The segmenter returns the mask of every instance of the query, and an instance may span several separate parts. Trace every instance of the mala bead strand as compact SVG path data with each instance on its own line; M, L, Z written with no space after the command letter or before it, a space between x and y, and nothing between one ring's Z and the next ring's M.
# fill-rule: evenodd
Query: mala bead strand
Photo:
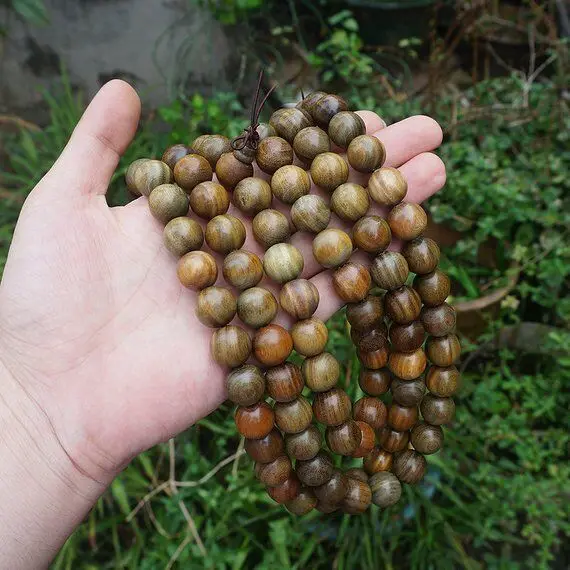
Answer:
M213 174L212 168L207 160L203 157L197 154L189 154L180 159L176 164L174 170L174 178L176 182L186 193L190 194L195 187L199 184L206 181L211 181Z
M295 228L299 231L304 231L312 233L318 233L326 229L330 221L331 215L331 211L323 198L317 195L306 194L300 197L296 200L291 209L291 219Z
M241 249L228 253L223 262L222 270L224 278L229 284L241 291L256 286L261 280L263 276L263 265L258 256L251 252Z
M175 218L184 216L188 213L189 201L188 197L180 187L174 184L163 184L153 189L149 196L149 209L152 215L159 221L166 224Z
M168 165L161 161L146 159L139 159L131 164L128 169L126 175L126 181L127 189L133 194L137 196L149 196L152 191L158 186L170 183L173 178L172 173Z
M256 159L258 165L261 170L266 173L272 175L280 168L293 163L293 149L289 142L283 138L276 136L269 136L260 142L257 150Z
M333 192L331 198L331 210L340 218L346 221L353 222L357 221L367 213L370 203L367 191L359 184L346 182L337 187Z
M241 292L237 300L237 312L238 316L243 323L253 328L260 328L270 324L276 316L278 309L278 304L273 294L267 289L260 287L252 287Z
M253 235L257 242L267 249L276 244L287 241L291 234L289 222L286 216L277 210L271 209L267 209L260 212L253 218L252 225Z
M254 177L249 177L240 181L236 186L233 193L233 203L240 211L247 215L254 216L263 210L270 208L273 196L270 184L266 181L260 178Z
M362 118L357 114L351 111L340 111L331 118L328 127L328 133L332 142L342 149L347 149L351 142L357 137L366 134L366 126Z
M166 248L175 256L180 257L187 253L201 249L204 242L204 235L201 226L195 221L187 217L176 217L166 224L163 234L163 241Z
M353 139L348 146L347 153L347 158L350 165L354 170L363 173L371 173L382 166L385 160L386 154L384 146L378 138L370 135L360 135Z
M214 170L218 161L223 154L231 152L231 143L228 137L217 134L215 135L203 135L197 138L192 145L192 147L196 153L205 158L209 163L212 169Z
M294 165L287 165L278 169L273 175L271 179L271 189L274 196L284 203L290 205L296 202L300 197L308 194L311 186L311 181L306 171L299 167Z
M311 165L310 171L313 182L318 186L331 193L339 186L347 182L349 174L349 170L347 162L339 155L331 152L327 152L316 156Z
M318 155L326 152L330 152L331 148L330 140L328 134L319 127L310 126L302 129L297 133L293 141L293 150L299 159L310 164Z
M195 186L190 195L189 201L192 211L201 218L206 220L210 220L219 215L225 214L229 207L230 202L229 195L225 188L221 184L210 181L206 181Z

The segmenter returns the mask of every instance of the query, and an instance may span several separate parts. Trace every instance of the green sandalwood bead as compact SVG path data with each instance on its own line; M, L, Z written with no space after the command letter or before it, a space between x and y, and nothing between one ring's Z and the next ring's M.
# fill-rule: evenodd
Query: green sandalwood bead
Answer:
M235 423L239 433L248 439L260 439L265 437L271 432L274 427L274 420L275 418L273 410L266 402L263 401L249 407L238 407L235 416Z
M245 227L240 219L228 214L213 217L206 226L205 237L206 242L211 249L216 252L225 255L240 248L245 243L246 233Z
M298 496L292 500L285 503L285 506L289 512L295 515L300 516L307 514L317 506L317 499L310 489L306 488L302 488Z
M443 429L439 426L431 425L424 423L420 423L412 429L410 438L412 444L417 451L425 455L429 455L437 452L442 447L444 438Z
M350 143L347 150L347 160L354 170L364 173L371 173L383 165L386 155L384 146L377 137L366 135L360 135L353 139Z
M311 126L303 129L298 132L293 141L293 149L298 158L303 161L312 162L317 155L330 151L331 147L330 140L328 134L318 127Z
M275 129L268 123L260 123L257 128L256 130L259 136L259 140L261 141L269 136L277 136L277 133Z
M301 395L298 398L290 402L276 402L275 407L276 424L284 434L293 434L303 432L310 426L313 416L313 414L310 402Z
M440 398L430 393L425 396L420 405L420 410L425 421L430 424L435 425L442 425L450 423L453 419L455 414L455 404L452 398Z
M195 154L196 150L183 144L175 144L166 149L163 155L161 160L173 171L176 164L180 159L189 154Z
M256 151L252 146L247 145L242 148L233 150L233 154L237 159L245 164L251 164L255 161Z
M338 267L348 260L352 254L353 246L350 236L344 231L335 228L333 229L326 229L321 232L314 238L312 247L314 256L318 263L324 267L329 268Z
M372 495L370 487L368 483L357 480L353 478L347 478L348 484L348 491L342 503L343 512L350 514L362 514L369 506L372 499Z
M270 486L278 486L284 483L290 476L292 472L292 467L291 460L286 456L284 455L277 458L273 461L269 463L259 463L255 465L255 473L257 477L264 485Z
M189 154L180 159L176 164L174 170L174 177L177 183L188 195L199 183L212 180L213 173L209 162L203 157L197 154Z
M368 268L359 263L348 262L335 270L333 274L333 286L338 296L346 303L353 303L358 302L366 298L370 290L371 282L371 278Z
M425 332L422 323L419 321L414 321L407 324L401 324L393 323L390 327L390 339L393 351L402 352L410 352L418 349L423 345L425 337Z
M388 215L387 219L394 237L404 241L410 241L420 236L425 230L427 226L427 215L423 208L418 204L407 202L402 202L393 207Z
M374 429L366 423L361 421L357 421L356 423L359 427L360 433L360 442L357 448L352 452L351 456L355 458L362 458L368 455L373 448L375 443L376 437Z
M389 426L398 431L407 431L417 424L419 413L416 406L407 407L397 403L398 402L392 402L388 409L388 418L387 422Z
M409 441L409 432L399 432L385 426L378 434L379 443L386 452L393 453L406 449Z
M340 373L340 366L338 360L331 354L327 352L322 352L321 354L305 359L302 365L302 371L307 387L314 392L325 392L331 389L337 384Z
M366 133L366 126L363 119L356 113L349 111L340 111L331 118L328 128L328 133L331 140L340 148L346 149L355 138Z
M236 158L233 152L226 152L220 156L216 163L215 172L219 182L228 190L233 190L240 181L246 178L253 176L253 168L252 164L247 164L242 162Z
M273 461L278 457L284 455L284 440L279 430L273 429L269 434L262 438L258 439L246 439L244 447L247 453L251 459L258 463L268 463Z
M405 381L398 378L394 378L391 386L391 390L393 401L405 406L418 406L426 393L426 387L422 379L418 379L410 381Z
M426 274L430 273L436 269L440 258L440 249L436 242L429 238L419 237L405 244L402 253L407 260L410 271L417 274Z
M225 258L222 269L224 278L228 284L233 286L240 290L245 290L258 284L263 276L263 266L261 261L257 255L251 252L241 249L229 253Z
M371 198L377 203L382 206L393 206L401 202L407 194L407 183L404 177L397 169L390 167L383 167L373 172L368 183L368 190Z
M300 197L308 194L311 187L311 181L307 172L303 169L295 165L287 165L278 169L273 175L271 179L271 189L275 197L285 204L294 204Z
M436 307L423 307L421 313L421 319L427 333L432 336L439 337L452 333L455 328L456 320L455 310L451 306L445 303Z
M252 228L255 239L259 243L266 249L276 244L287 241L291 234L289 222L286 216L277 210L271 209L260 211L254 218L252 224Z
M449 295L451 289L451 285L449 277L439 270L437 270L426 275L416 275L413 282L413 286L420 296L425 306L434 307L443 304Z
M316 510L324 514L330 514L335 512L339 510L340 506L338 505L332 505L318 501L317 502Z
M273 113L270 119L269 124L274 128L278 135L292 144L296 136L302 129L312 126L312 122L308 115L301 109L293 107L279 109Z
M263 263L266 274L272 279L278 283L285 283L299 277L303 270L304 264L304 260L300 251L293 245L286 243L279 243L270 247L265 253Z
M384 251L377 256L373 261L370 271L373 281L381 288L389 290L394 290L403 286L407 279L409 271L408 265L404 257L399 253L391 251Z
M263 398L265 391L265 379L262 372L257 366L249 365L245 365L236 369L229 373L226 379L226 386L228 394L228 398L235 404L245 407L254 405ZM257 462L262 460L255 459Z
M257 177L249 177L240 181L236 186L233 193L233 203L243 214L254 216L261 211L270 208L272 201L271 185L266 181Z
M385 325L368 332L360 333L356 331L354 336L358 349L362 352L372 352L387 347L387 335L384 329Z
M293 163L293 149L287 140L283 138L275 136L270 136L260 141L256 156L257 164L262 171L268 174L274 174L280 167Z
M233 368L243 365L250 355L252 346L250 337L245 330L240 327L232 325L228 325L215 331L212 336L211 343L212 354L215 361L224 366Z
M458 369L454 366L445 367L431 366L428 371L426 377L426 385L430 392L437 396L444 397L448 397L454 394L458 390L460 375Z
M387 292L384 298L385 311L387 316L394 322L398 324L408 324L416 320L420 315L422 306L420 297L414 289L405 285L397 289Z
M296 322L291 329L291 333L293 340L294 348L298 354L308 357L312 357L322 353L328 340L328 329L323 321L314 317L313 317Z
M315 122L318 126L324 129L328 128L331 120L337 113L348 110L348 105L344 99L336 95L330 94L326 94L314 102L310 107L309 111Z
M196 221L186 217L177 217L170 221L165 227L163 234L163 240L166 247L172 254L180 257L192 251L199 250L202 246L204 242L204 237L202 228Z
M283 504L287 503L295 499L299 494L301 490L301 485L296 475L293 472L290 477L282 484L278 486L267 487L267 491L270 497L278 503Z
M128 169L126 175L126 184L129 191L136 195L143 195L148 197L154 188L162 184L170 183L172 179L172 173L168 165L159 160L139 159L131 164Z
M441 367L451 366L456 362L460 355L461 349L458 337L453 334L452 334L441 337L430 337L426 344L426 350L429 360L434 364Z
M196 152L198 154L204 157L209 163L212 169L215 169L218 161L222 154L227 153L232 153L231 142L228 137L217 134L215 135L202 135L195 140L192 146Z
M271 368L266 371L267 394L277 402L287 402L295 400L301 393L304 387L304 383L300 368L296 365L290 362L286 362L282 364Z
M327 94L322 91L314 91L307 95L300 101L296 105L296 107L304 110L310 113L310 111L315 102L325 95Z
M383 322L384 314L384 309L382 297L370 295L360 302L348 304L346 312L348 322L354 330L366 332L376 328Z
M360 361L365 367L376 370L384 367L388 361L389 353L387 344L377 349L368 351L358 348L357 354Z
M205 289L201 290L198 296L196 308L196 314L201 323L210 327L219 327L227 325L234 317L236 313L236 300L234 295L228 288L212 286Z
M340 470L336 469L332 474L329 480L322 485L313 488L314 493L318 500L324 503L332 505L340 503L344 498L348 490L347 478Z
M336 188L348 181L349 170L347 162L338 154L330 152L319 154L312 162L310 171L313 182L318 186L329 192L333 192Z
M330 221L331 213L330 209L324 199L317 195L311 194L307 194L296 200L291 209L291 219L296 229L300 231L305 231L313 233L318 233L326 229Z
M392 471L394 474L401 482L409 484L416 484L424 477L427 467L427 462L424 456L413 450L406 450L395 455Z
M392 468L393 460L393 454L385 450L378 446L376 446L363 458L363 468L366 473L370 475L375 473L388 471Z
M347 456L352 455L360 445L362 437L362 432L356 421L349 420L337 426L327 426L325 433L325 439L328 446L332 453Z
M370 396L379 396L388 392L392 384L392 378L389 371L386 369L372 370L364 368L361 368L359 376L359 385L363 392Z
M401 497L402 489L401 484L396 476L389 472L378 472L371 476L368 482L370 486L372 494L372 502L376 505L382 508L387 508L397 503Z
M309 425L306 429L300 432L287 434L285 438L285 445L287 453L290 457L299 460L309 460L315 457L321 448L321 433L315 425Z
M293 343L292 338L289 332L281 326L274 324L270 324L258 330L255 334L253 341L254 354L258 361L267 366L275 366L280 364L288 358L293 349Z
M329 481L334 472L334 464L329 454L324 451L320 451L316 456L311 459L302 461L297 461L296 468L297 474L302 483L311 487L315 487L323 485Z
M363 469L357 468L352 468L345 471L345 476L351 478L358 480L358 481L367 482L369 478L367 474Z
M334 191L331 197L331 210L335 213L342 219L346 221L355 222L364 216L368 210L370 203L367 191L359 184L347 182L337 187Z
M375 431L386 425L387 417L387 409L384 403L377 398L366 396L355 402L354 407L353 416L355 420L364 422L371 426Z
M368 253L373 253L377 254L387 249L391 242L391 231L387 222L383 218L374 215L360 218L353 226L353 240L356 247Z
M218 271L215 259L211 255L206 252L200 251L193 251L184 255L179 261L177 268L178 278L183 286L192 289L199 290L213 285L216 281L218 275Z
M339 425L347 421L350 417L352 409L352 404L346 392L340 388L333 388L326 392L319 392L314 395L313 406L313 411L316 419L321 423L328 426L334 426Z
M286 283L281 287L279 300L282 309L296 320L307 319L312 316L318 307L320 296L317 288L311 281L304 279L296 279Z
M391 371L395 376L404 380L413 380L419 377L424 371L427 364L427 360L424 351L420 348L412 352L405 353L395 352L391 352L389 358L389 367Z
M230 201L228 192L221 184L211 181L207 181L196 185L190 195L190 205L194 213L198 216L204 219L209 220L219 215L225 214L228 210Z
M245 324L253 328L259 328L267 325L273 320L277 313L278 309L277 301L272 293L267 289L260 287L252 287L240 293L237 302L237 313L241 321Z

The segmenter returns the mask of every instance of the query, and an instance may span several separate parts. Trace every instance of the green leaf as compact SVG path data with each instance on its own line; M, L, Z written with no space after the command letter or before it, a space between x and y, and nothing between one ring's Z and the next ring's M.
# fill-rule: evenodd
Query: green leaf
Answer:
M42 25L48 23L49 19L46 7L43 0L12 0L12 6L15 12L16 12L24 19L28 22L35 25Z

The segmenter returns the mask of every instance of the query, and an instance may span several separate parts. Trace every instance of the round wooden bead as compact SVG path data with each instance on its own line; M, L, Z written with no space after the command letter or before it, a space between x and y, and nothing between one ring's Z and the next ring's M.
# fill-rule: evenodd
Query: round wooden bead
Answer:
M263 264L266 275L278 283L285 283L299 277L302 272L304 265L304 260L300 251L294 246L288 243L278 243L270 247L265 253Z
M352 452L351 456L357 458L361 458L367 456L371 451L374 447L375 441L375 433L373 429L370 425L365 422L358 421L354 423L358 425L360 432L360 443L356 449Z
M387 410L385 404L380 400L378 398L365 396L354 403L354 409L353 416L355 420L364 422L371 426L375 431L386 425L387 415Z
M277 366L286 360L292 351L293 347L292 337L287 330L277 324L272 324L259 329L256 333L253 340L253 349L255 357L263 364L269 366Z
M250 145L246 145L241 148L237 148L232 151L235 157L240 161L246 164L251 164L254 162L256 155L256 149Z
M455 413L455 404L452 398L448 397L444 398L438 397L430 393L425 396L422 401L420 406L420 410L425 421L430 424L435 425L443 425L449 423L453 420Z
M348 181L349 170L347 162L338 154L330 152L326 152L318 155L313 161L311 165L310 171L313 182L318 186L329 192L333 192L336 188Z
M393 399L393 401L404 406L418 406L426 392L426 387L422 379L419 379L411 381L405 381L398 378L395 378L392 383L391 391Z
M273 461L284 454L284 443L282 435L277 429L273 429L268 435L263 438L257 439L245 439L245 450L252 460L258 463L268 463Z
M238 407L235 417L236 426L240 434L249 439L258 439L266 437L273 430L275 417L274 412L270 405L265 402L260 402L248 407Z
M222 271L224 278L228 284L233 286L240 290L244 290L257 285L263 276L263 266L261 261L258 256L251 252L241 249L230 253L224 258Z
M398 324L408 324L414 321L419 317L422 306L420 297L413 288L407 286L403 286L397 289L387 292L384 298L385 310L388 317L394 322Z
M425 275L417 275L414 279L413 286L420 296L424 305L431 307L443 304L449 295L451 287L450 279L442 272L437 270L432 273Z
M317 502L316 510L324 514L330 514L335 512L339 510L340 506L341 505L332 505L318 501Z
M318 307L319 301L319 293L317 288L311 281L304 279L295 279L284 284L281 289L279 298L282 309L297 320L310 318Z
M148 197L154 188L160 185L170 183L172 179L172 173L168 165L159 160L141 159L132 163L129 167L126 174L126 184L129 191L136 195L143 195Z
M269 136L261 141L259 144L256 157L257 163L260 169L267 174L274 174L280 167L293 163L293 149L286 139L276 136Z
M387 347L387 337L384 325L381 325L379 328L365 333L358 333L357 343L357 347L362 353L373 352L380 350Z
M392 235L401 240L405 241L409 241L414 239L424 232L427 226L427 215L421 206L417 204L408 202L402 202L393 207L388 216L388 222L392 231Z
M276 423L283 433L288 434L295 434L307 430L311 423L313 415L310 402L301 395L298 398L290 402L276 402L275 407L275 411Z
M410 436L411 442L417 452L427 455L435 453L442 448L444 436L442 428L436 425L431 425L424 423L420 423L413 428Z
M308 194L311 187L311 181L307 172L303 169L293 164L280 167L273 175L271 179L271 189L275 197L286 204L294 204L300 197Z
M363 467L366 473L370 475L380 472L388 471L391 469L393 462L393 454L376 445L364 458L363 463Z
M363 134L353 139L350 143L347 150L347 158L349 163L354 170L364 173L371 173L378 169L384 163L386 155L384 146L377 137Z
M227 153L231 154L232 152L231 141L224 135L215 134L213 135L203 135L195 140L192 146L195 149L196 153L204 157L209 163L212 169L215 169L218 161L223 154Z
M436 242L430 238L420 237L405 244L402 252L408 263L410 271L417 274L427 274L434 271L439 263L440 253L440 249Z
M270 208L272 201L271 185L266 181L257 177L248 177L240 181L236 186L233 193L233 203L240 211L247 215L254 216L263 210Z
M184 216L175 218L166 224L163 234L163 241L165 246L172 254L180 257L192 251L199 250L202 246L204 242L204 237L202 228L196 221Z
M266 380L267 392L269 396L278 402L287 402L295 400L301 393L304 387L304 381L299 366L289 362L286 362L282 364L268 369L265 376Z
M338 360L331 354L327 352L322 352L321 354L305 359L302 365L302 373L306 384L309 389L314 392L325 392L336 386L340 373L340 366Z
M247 164L237 159L233 152L225 152L218 158L215 168L215 172L219 182L228 190L233 190L240 181L246 178L253 176L253 168L252 164Z
M352 254L353 249L352 242L348 234L341 230L335 228L333 229L326 229L316 235L312 243L313 255L319 264L327 268L338 267L348 260Z
M317 155L330 151L331 147L330 140L328 134L318 127L311 126L303 129L298 132L293 141L293 148L295 153L299 159L310 163Z
M199 290L213 285L216 281L218 275L218 271L215 259L208 253L201 251L193 251L184 255L179 261L177 268L178 277L183 286L193 289Z
M377 327L383 322L384 314L383 298L376 296L370 295L360 302L348 304L346 311L347 319L353 329L360 331L368 331Z
M320 451L316 456L308 460L299 460L296 464L296 469L297 475L303 484L311 487L315 487L323 485L329 481L334 471L334 464L329 454L324 451Z
M359 481L366 482L368 481L368 476L364 470L359 468L352 468L345 471L345 476L348 477L355 479Z
M296 136L302 129L312 126L312 122L308 115L300 109L295 107L285 107L274 112L271 117L269 123L275 130L279 136L283 138L292 144Z
M393 473L401 482L409 484L416 484L423 478L427 468L427 462L424 456L413 450L406 450L395 455L393 467Z
M364 366L370 369L377 370L382 368L388 363L389 352L386 346L377 349L372 351L364 351L358 348L357 354L360 361Z
M285 443L287 454L292 458L299 460L308 460L314 458L321 449L321 433L315 425L309 425L306 429L298 433L287 434L285 438Z
M348 484L348 489L345 497L342 503L343 512L350 514L361 514L369 507L372 497L371 490L369 484L366 482L359 481L353 478L347 478Z
M366 126L363 119L356 113L349 111L341 111L334 115L329 122L328 133L331 140L339 147L343 149L347 149L350 143L357 137L366 134Z
M389 426L398 431L406 431L412 428L417 423L419 415L418 410L416 406L408 407L403 406L395 402L392 402L388 409L388 417L387 422Z
M313 402L313 411L317 421L328 426L337 426L347 421L350 417L352 409L352 405L350 399L344 390L337 388L333 388L325 392L320 392L315 394Z
M333 285L337 294L344 302L353 303L361 301L367 297L371 286L371 278L368 268L359 263L348 262L335 270L333 276Z
M189 154L194 154L196 153L195 149L183 144L176 144L167 148L163 155L161 160L173 171L176 164L180 159Z
M383 167L373 172L368 183L368 190L371 198L377 203L383 206L394 206L402 201L406 195L407 191L407 182L399 170L391 167Z
M392 382L392 378L388 370L385 369L373 370L361 368L359 376L359 385L363 392L370 396L379 396L387 393L390 388Z
M177 183L186 193L190 193L199 183L211 180L213 175L212 168L207 160L198 154L189 154L180 159L176 164L174 170L174 177Z
M345 100L338 96L331 94L327 94L316 100L311 106L309 110L316 124L323 129L327 129L331 120L337 113L348 110L348 106Z
M419 377L424 371L427 364L427 360L424 352L421 348L412 352L406 353L392 352L389 357L388 365L392 373L399 378L406 380L413 380Z
M456 318L455 310L451 306L445 303L436 307L423 307L421 314L421 319L427 333L432 336L438 337L447 335L455 330Z
M392 323L390 330L390 338L392 350L400 352L410 352L416 350L422 346L425 338L425 332L421 321L417 321L417 320L407 324L402 324Z
M318 233L326 229L330 221L331 213L327 204L323 198L317 195L312 194L308 194L299 198L293 205L290 212L293 224L297 230Z
M397 503L400 499L402 491L401 483L396 476L388 472L378 472L370 477L369 482L372 494L372 502L376 505L382 508L387 508Z
M364 251L376 254L386 250L391 241L391 230L386 220L378 216L373 215L360 218L353 227L353 239L355 246Z
M268 463L259 463L255 465L255 473L260 482L268 486L278 486L286 482L293 472L291 461L287 456L283 455Z
M255 404L261 400L265 392L265 379L263 373L258 367L251 365L246 365L234 370L228 374L226 381L226 386L228 394L228 398L237 405L246 407ZM257 461L264 461L253 458Z
M302 488L297 497L292 500L285 503L287 510L293 514L299 516L305 515L315 508L317 504L317 499L311 490L307 488Z
M328 338L328 329L323 321L314 317L296 322L292 327L291 332L294 348L296 352L304 356L311 357L322 353L326 345Z
M205 238L207 245L215 252L225 255L240 248L245 243L246 233L245 227L240 219L228 214L216 216L209 221L206 227Z
M288 503L298 497L301 491L301 485L296 475L292 474L284 483L278 486L268 487L267 491L270 497L278 503L281 504Z
M444 397L448 397L454 394L457 390L459 386L459 380L460 376L459 372L455 366L443 367L431 366L428 371L426 377L426 385L430 392L437 396Z
M430 337L426 344L426 350L429 360L434 364L441 367L450 366L456 362L460 355L461 349L458 337L453 334L452 334L441 337Z
M277 136L277 133L275 129L268 123L260 123L257 128L256 130L259 136L259 140L261 141L269 136Z
M361 443L362 435L360 428L354 420L349 420L337 426L327 426L325 433L325 440L331 452L341 455L348 456L352 455L357 449Z
M367 191L360 185L355 183L347 182L337 187L332 194L331 199L331 210L340 218L346 221L355 222L364 216L369 208L369 200Z
M234 317L236 313L236 300L234 295L229 289L222 287L211 286L204 289L199 292L196 306L196 314L201 323L210 327L221 327L227 325Z
M296 105L296 107L304 110L310 113L310 111L315 102L326 94L325 92L321 91L314 91L307 95L300 101Z
M271 209L260 211L254 218L252 224L252 228L255 239L259 243L266 249L276 244L284 242L288 240L291 234L289 222L286 216L277 210Z
M237 302L237 313L241 321L245 324L254 328L259 328L268 325L273 320L277 313L278 309L277 301L272 293L267 289L260 287L252 287L242 292L239 296Z
M232 325L218 329L213 333L211 343L211 348L214 360L220 364L226 366L233 368L240 366L249 358L251 351L251 341L249 336L245 330L240 327Z
M379 287L389 290L394 290L399 288L404 285L408 277L409 269L405 258L399 253L391 251L384 251L377 256L373 261L370 270L372 278Z
M203 219L210 220L216 216L221 215L226 213L229 207L230 202L229 195L225 188L219 183L211 181L207 181L199 184L194 188L190 195L190 205L194 213Z
M325 504L334 505L340 503L344 498L347 492L348 488L347 478L341 471L337 469L332 474L330 479L322 485L313 488L314 493L318 500Z
M385 426L378 434L379 443L386 452L393 453L406 449L409 441L409 432L399 432Z

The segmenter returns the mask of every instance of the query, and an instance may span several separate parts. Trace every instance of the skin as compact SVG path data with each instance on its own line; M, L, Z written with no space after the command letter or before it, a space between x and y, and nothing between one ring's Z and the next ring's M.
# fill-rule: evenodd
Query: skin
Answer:
M216 408L225 399L224 371L210 359L210 331L194 317L196 294L183 288L176 279L176 260L162 245L162 226L149 214L146 197L138 199L124 207L108 208L104 195L118 161L135 134L140 114L140 100L132 88L122 81L113 81L102 88L85 113L62 155L27 199L20 216L0 288L0 536L0 568L44 568L113 479L138 453L179 433ZM430 152L441 143L441 129L430 117L413 117L388 127L374 112L362 111L368 133L380 137L387 150L387 165L399 168L409 182L409 199L418 203L438 191L445 183L445 169L440 159ZM291 240L305 256L304 275L320 289L321 302L315 316L326 320L343 304L333 290L330 271L321 271L312 258L310 236L295 234ZM248 223L245 248L262 255ZM349 227L334 216L329 227ZM281 313L277 321L286 326L291 322ZM351 172L351 180L362 183L362 176ZM368 257L354 254L353 261L366 261Z

